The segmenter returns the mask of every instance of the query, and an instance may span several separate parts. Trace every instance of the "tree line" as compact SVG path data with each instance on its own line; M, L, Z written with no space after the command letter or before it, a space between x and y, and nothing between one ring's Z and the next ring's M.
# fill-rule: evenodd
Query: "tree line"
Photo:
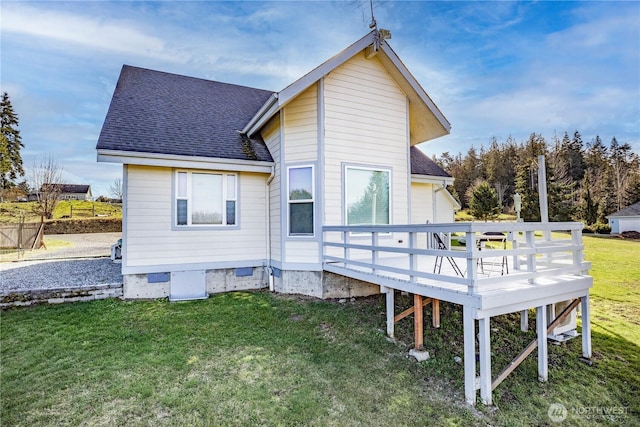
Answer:
M511 137L500 143L496 138L492 139L488 148L481 146L479 150L472 146L464 156L460 153L453 155L447 151L433 159L456 179L450 190L464 208L469 208L474 190L481 184L490 186L495 192L499 205L504 212L513 211L513 196L516 192L522 196L521 216L526 221L540 221L538 190L538 155L545 155L548 200L550 221L565 221L578 220L587 224L606 223L607 215L640 201L640 156L632 151L630 143L620 143L614 136L607 146L598 135L585 144L578 130L571 136L566 132L561 139L555 136L549 144L541 134L532 133L526 141L518 142Z

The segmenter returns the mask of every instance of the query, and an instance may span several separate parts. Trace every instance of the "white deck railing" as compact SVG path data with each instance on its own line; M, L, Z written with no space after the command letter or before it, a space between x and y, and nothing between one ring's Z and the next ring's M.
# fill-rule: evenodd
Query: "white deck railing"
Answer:
M552 276L586 274L590 264L583 262L582 224L574 222L558 223L478 223L465 223L370 226L323 226L324 263L418 283L423 282L431 283L435 282L466 287L467 293L471 295L523 283L536 284L540 278ZM464 237L465 246L453 249L449 242Z

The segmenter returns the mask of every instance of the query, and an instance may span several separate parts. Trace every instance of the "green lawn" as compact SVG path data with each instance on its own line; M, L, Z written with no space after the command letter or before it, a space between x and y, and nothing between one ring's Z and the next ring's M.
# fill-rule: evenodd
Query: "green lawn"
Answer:
M639 243L586 237L587 258L592 261L595 284L592 295L594 365L590 366L580 361L581 343L579 339L549 349L550 378L548 383L538 383L535 353L494 391L495 406L470 408L464 404L462 365L454 362L454 356L462 356L462 319L460 307L442 302L442 327L438 330L425 328L425 344L433 358L420 364L405 355L412 340L412 317L397 324L398 342L389 342L384 335L384 298L374 297L343 303L296 298L262 292L242 292L216 295L204 301L171 304L163 300L127 302L111 300L17 309L2 312L0 322L0 349L1 425L333 425L349 426L442 425L554 425L546 414L551 403L562 403L570 412L562 425L640 425L640 406ZM495 373L502 369L534 336L533 328L526 334L519 331L519 317L511 315L491 319ZM615 407L624 414L602 416L592 412ZM397 311L408 306L410 298L399 296ZM430 310L426 309L425 322L430 325Z
M76 200L66 200L58 202L53 214L53 219L68 218L84 218L97 216L118 218L122 218L122 210L121 205L99 202ZM0 223L10 223L19 222L21 217L25 217L25 222L40 222L40 217L32 213L36 204L35 202L2 202L0 205Z

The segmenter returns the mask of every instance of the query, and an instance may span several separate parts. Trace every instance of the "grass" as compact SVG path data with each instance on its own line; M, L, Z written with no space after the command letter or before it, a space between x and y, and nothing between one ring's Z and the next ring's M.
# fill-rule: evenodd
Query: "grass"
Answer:
M65 200L58 202L54 211L53 219L68 218L66 217L81 218L94 217L94 216L122 218L122 206L108 203L79 200ZM32 213L36 202L2 202L0 205L0 223L10 223L19 222L21 217L25 216L25 222L40 222L40 217Z
M470 221L479 221L472 216L467 209L463 210L456 211L455 216L455 221L469 222ZM497 217L495 221L515 221L516 217L514 214L500 213L498 217Z
M46 237L45 241L47 249L38 249L32 250L8 249L0 250L0 262L10 262L17 261L21 260L24 256L25 252L30 254L39 253L36 251L48 251L73 246L73 243L63 240L55 239Z
M244 292L216 295L204 301L171 304L163 300L127 302L111 300L17 309L3 312L0 324L1 354L1 425L347 425L553 425L546 412L552 403L562 403L570 412L562 425L640 425L640 350L638 309L640 280L637 267L639 243L585 236L587 258L593 262L594 287L592 301L594 364L590 366L580 361L580 339L549 348L550 379L548 383L538 383L535 353L494 391L495 406L471 408L464 404L462 365L452 361L462 354L462 315L460 307L442 302L442 327L438 330L426 328L425 345L433 358L420 364L405 356L413 338L411 317L397 324L397 342L389 342L384 335L384 299L377 296L344 303L291 297L260 292ZM532 315L530 331L522 334L516 314L492 318L493 370L496 374L535 336ZM613 415L585 414L598 408L622 408L623 414ZM398 296L397 311L410 305L410 296ZM430 325L430 310L426 309L425 322Z

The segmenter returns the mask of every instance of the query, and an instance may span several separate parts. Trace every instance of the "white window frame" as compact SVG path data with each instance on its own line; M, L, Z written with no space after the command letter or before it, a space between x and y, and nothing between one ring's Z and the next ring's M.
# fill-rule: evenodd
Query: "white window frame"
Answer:
M315 166L312 164L303 164L297 165L287 166L286 171L287 186L286 197L287 225L287 236L294 238L306 238L315 237L316 219L315 209L316 205L315 188ZM307 168L311 169L311 199L291 200L290 197L290 170L295 169L307 169ZM311 203L312 207L312 233L291 233L290 204L301 204L303 203Z
M238 211L238 174L221 171L205 171L175 170L174 177L174 191L172 199L174 215L173 224L177 229L196 228L225 228L238 227L239 218ZM192 224L192 203L193 199L192 188L192 174L213 175L222 176L222 219L221 224ZM178 224L178 200L187 200L187 224ZM227 211L227 202L234 202L235 206L234 211L234 219L233 224L228 224ZM186 195L180 195L180 174L186 174ZM233 177L234 181L234 194L230 196L228 184L229 177Z
M388 225L392 223L392 169L388 167L374 166L355 165L344 165L344 186L343 190L344 198L344 205L343 212L345 225L350 225L348 222L348 198L349 170L383 172L387 173L388 177L388 220L388 224L372 224L373 226ZM361 233L351 233L356 235L363 234Z

